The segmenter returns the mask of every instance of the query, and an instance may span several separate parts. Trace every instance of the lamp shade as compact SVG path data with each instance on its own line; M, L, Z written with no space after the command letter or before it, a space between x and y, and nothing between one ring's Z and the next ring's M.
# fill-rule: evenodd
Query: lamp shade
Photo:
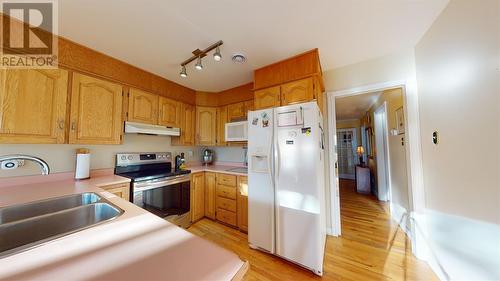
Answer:
M356 151L358 155L360 155L364 154L364 150L363 146L358 146Z

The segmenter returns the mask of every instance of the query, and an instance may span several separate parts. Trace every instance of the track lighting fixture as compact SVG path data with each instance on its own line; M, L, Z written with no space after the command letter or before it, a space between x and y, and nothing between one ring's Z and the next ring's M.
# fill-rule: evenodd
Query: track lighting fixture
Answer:
M181 69L180 76L185 78L186 76L187 78L187 74L185 65L182 65Z
M222 55L221 55L219 46L216 47L216 51L213 55L214 60L218 62L219 61L221 61L222 57Z
M207 53L215 49L215 53L213 55L214 60L217 61L221 61L222 57L220 50L220 47L223 43L223 41L218 41L210 46L204 50L197 49L192 52L193 56L190 58L181 63L181 70L179 74L182 77L187 77L186 65L190 63L195 60L197 60L196 64L195 65L195 69L199 70L203 70L202 59L203 57L207 56Z
M198 57L197 63L195 65L195 69L200 70L204 69L203 68L202 61L201 62L201 57Z

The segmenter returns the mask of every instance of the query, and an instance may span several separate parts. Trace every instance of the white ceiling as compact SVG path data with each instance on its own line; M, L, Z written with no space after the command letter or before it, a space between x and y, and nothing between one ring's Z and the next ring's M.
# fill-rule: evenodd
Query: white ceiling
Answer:
M192 0L73 0L59 2L59 34L69 39L196 90L219 91L252 81L252 70L313 48L319 48L323 71L381 56L406 48L414 46L446 5L448 0L318 0L313 1L295 0L206 0L202 1ZM222 48L223 62L216 63L210 58L204 59L205 70L195 72L192 63L188 68L188 78L181 78L179 64L190 56L192 51L197 48L203 49L218 40L224 40ZM233 64L229 59L234 52L244 52L249 60L243 65Z
M335 109L336 117L337 121L344 120L360 119L377 100L382 93L383 92L376 92L358 95L340 98L335 98Z

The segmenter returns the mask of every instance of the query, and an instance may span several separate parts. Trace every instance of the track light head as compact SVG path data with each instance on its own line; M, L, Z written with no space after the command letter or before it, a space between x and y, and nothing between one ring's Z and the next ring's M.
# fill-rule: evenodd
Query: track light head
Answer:
M195 66L195 69L200 70L204 69L203 68L203 66L201 60L201 56L199 56L197 62Z
M214 60L218 62L219 61L221 61L222 57L222 55L221 55L219 46L217 46L216 49L215 53L213 55Z
M181 69L180 76L185 78L186 76L187 78L187 74L186 67L183 65Z

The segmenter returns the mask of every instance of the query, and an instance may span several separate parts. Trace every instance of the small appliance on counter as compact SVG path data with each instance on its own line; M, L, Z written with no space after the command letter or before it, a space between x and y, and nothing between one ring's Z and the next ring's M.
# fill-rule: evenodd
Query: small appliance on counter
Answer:
M207 149L206 148L203 152L202 159L202 164L204 165L208 165L212 163L213 162L214 154L213 150Z
M181 153L175 157L175 170L177 171L181 170L185 170L185 157L183 152Z
M77 180L81 180L90 178L90 153L89 149L83 148L81 148L76 150L76 158L75 179Z

